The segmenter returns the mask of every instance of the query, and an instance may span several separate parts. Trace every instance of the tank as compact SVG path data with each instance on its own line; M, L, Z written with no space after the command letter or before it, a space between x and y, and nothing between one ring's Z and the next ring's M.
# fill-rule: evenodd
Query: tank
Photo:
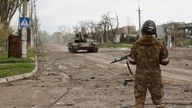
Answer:
M74 38L69 41L67 47L68 45L68 49L70 53L75 53L79 50L87 50L87 52L96 52L94 53L98 52L98 43L92 39L85 36L84 37L77 35L76 34L75 38Z

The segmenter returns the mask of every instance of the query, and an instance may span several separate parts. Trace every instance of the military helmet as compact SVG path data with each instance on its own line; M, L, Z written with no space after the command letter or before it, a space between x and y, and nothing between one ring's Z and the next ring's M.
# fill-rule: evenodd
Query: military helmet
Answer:
M148 21L145 21L141 29L142 34L151 35L156 35L157 37L156 32L156 26L155 22L151 20L146 20Z

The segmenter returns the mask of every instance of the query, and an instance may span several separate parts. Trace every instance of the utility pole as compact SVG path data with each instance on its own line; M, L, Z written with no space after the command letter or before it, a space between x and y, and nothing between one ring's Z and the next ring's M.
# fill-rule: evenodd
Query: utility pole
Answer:
M31 34L30 37L30 46L33 47L34 45L34 21L33 17L34 11L34 5L35 1L33 0L31 0L31 4L30 13L31 24L30 33Z
M140 7L139 5L138 10L139 22L139 30L138 35L141 36L141 12Z
M36 2L34 2L34 41L35 45L37 45L37 41L38 31L38 24L37 13Z
M22 58L26 58L27 56L27 28L26 27L22 27L21 30L22 39L21 37L22 40ZM27 17L28 9L28 1L30 0L22 0L23 8L23 13L22 15L25 19Z

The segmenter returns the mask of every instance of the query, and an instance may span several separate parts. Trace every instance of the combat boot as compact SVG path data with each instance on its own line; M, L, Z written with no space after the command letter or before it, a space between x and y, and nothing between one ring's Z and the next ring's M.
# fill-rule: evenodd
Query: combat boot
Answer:
M135 108L144 108L144 104L135 104Z

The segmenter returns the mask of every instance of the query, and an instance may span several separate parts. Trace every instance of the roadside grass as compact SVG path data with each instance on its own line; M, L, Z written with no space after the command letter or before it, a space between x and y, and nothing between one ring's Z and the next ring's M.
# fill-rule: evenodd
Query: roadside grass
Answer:
M116 44L112 43L106 43L108 44L104 44L103 47L106 48L128 48L132 47L132 44L124 43L114 43Z
M21 74L27 73L32 71L35 67L35 53L34 49L28 49L28 53L27 58L13 58L15 57L8 58L7 54L3 53L0 54L0 78L16 75Z
M192 39L188 38L189 39L181 39L181 42L180 43L184 46L192 46Z
M22 74L30 72L35 68L35 64L27 63L14 63L10 64L2 64L4 65L0 64L0 78L11 76L16 75Z

